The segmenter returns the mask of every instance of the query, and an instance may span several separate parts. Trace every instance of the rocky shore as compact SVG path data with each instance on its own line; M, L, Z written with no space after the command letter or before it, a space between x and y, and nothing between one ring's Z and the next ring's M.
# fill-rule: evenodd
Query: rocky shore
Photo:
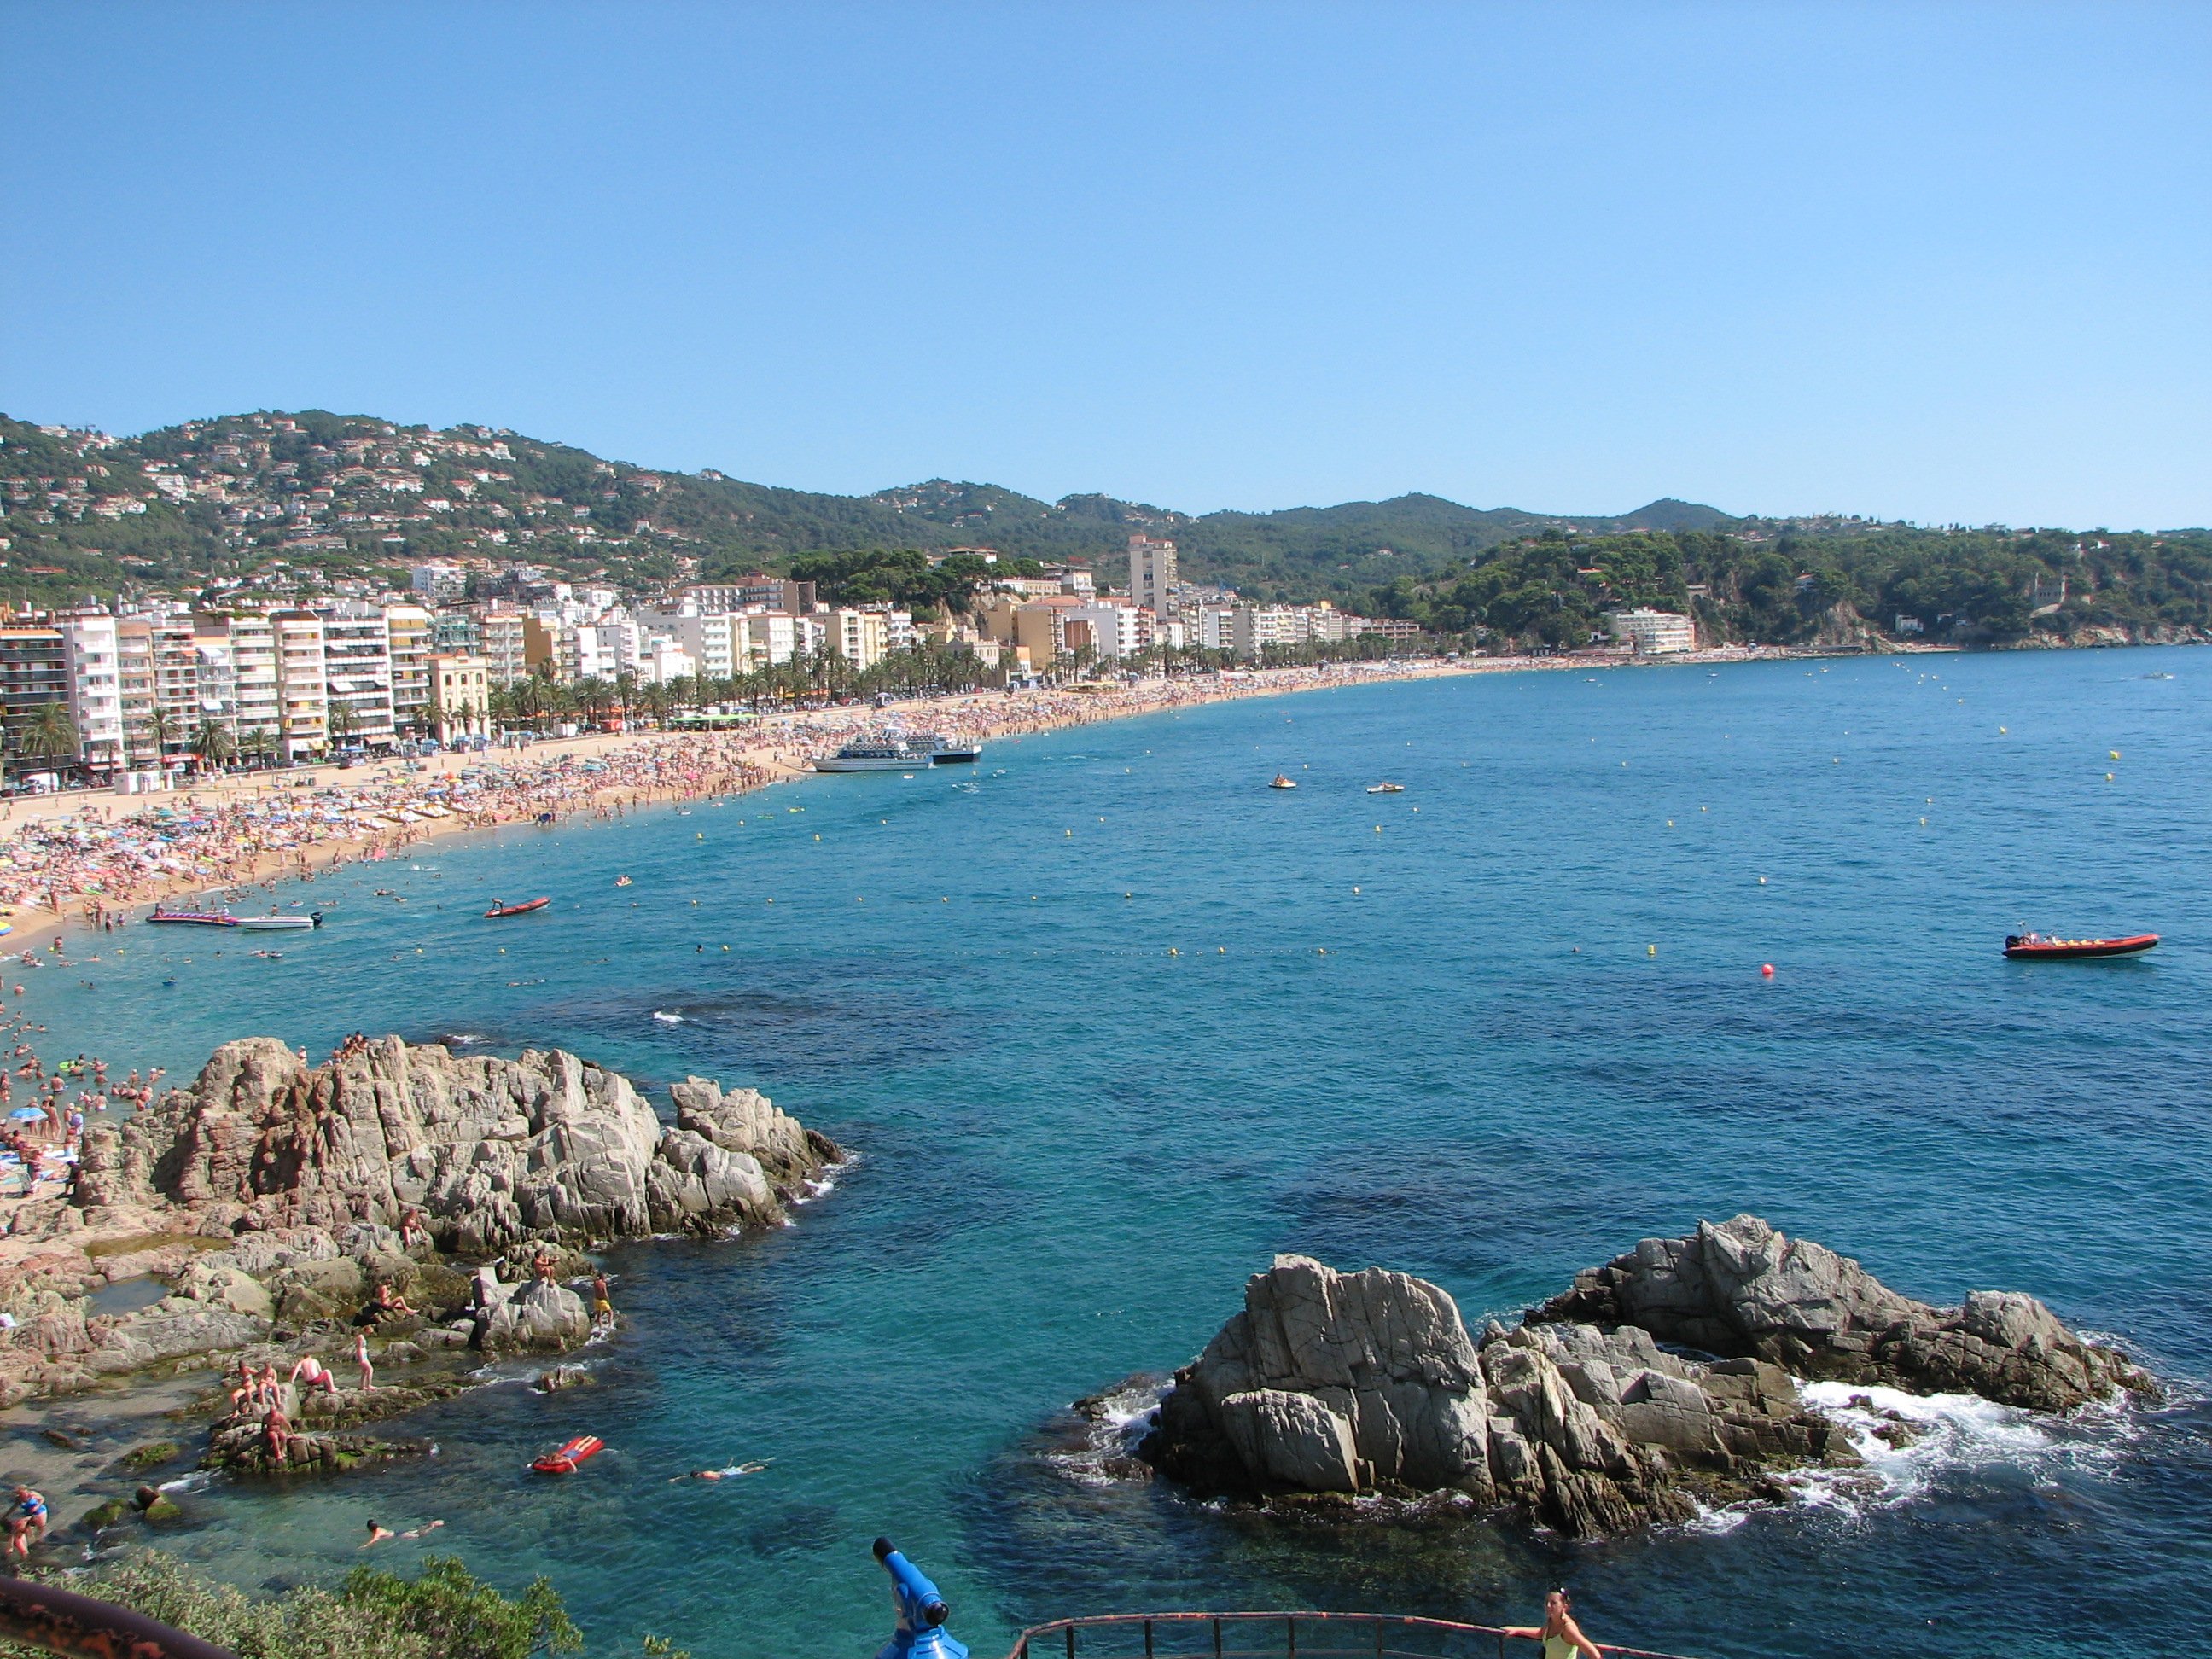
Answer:
M1453 1300L1434 1284L1377 1268L1343 1274L1304 1257L1285 1256L1247 1282L1244 1304L1194 1361L1177 1371L1137 1452L1157 1472L1203 1495L1297 1505L1373 1495L1412 1498L1440 1494L1460 1504L1508 1510L1570 1535L1600 1536L1691 1516L1698 1505L1773 1494L1777 1476L1793 1468L1858 1462L1841 1426L1800 1402L1795 1378L1830 1377L1921 1393L1964 1391L2032 1410L2057 1411L2154 1385L2121 1354L2071 1334L2033 1297L1975 1291L1958 1308L1939 1309L1897 1295L1851 1261L1744 1215L1676 1240L1647 1240L1507 1328L1493 1322L1472 1339Z
M420 1450L416 1443L376 1441L355 1431L460 1391L455 1361L474 1366L483 1352L562 1352L592 1335L593 1312L572 1285L590 1273L585 1249L607 1242L678 1233L715 1235L775 1225L842 1150L752 1091L690 1078L670 1089L670 1124L625 1077L561 1050L468 1057L394 1038L354 1043L321 1066L267 1037L224 1044L194 1079L126 1121L88 1131L75 1191L18 1209L0 1264L0 1405L81 1393L139 1376L254 1366L267 1377L258 1392L217 1396L204 1464L253 1474L332 1472ZM409 1370L374 1388L306 1388L280 1376L307 1352L350 1376L356 1334L367 1334L376 1364ZM158 1297L129 1312L98 1312L90 1296L108 1286L147 1282ZM266 1431L272 1403L289 1433Z

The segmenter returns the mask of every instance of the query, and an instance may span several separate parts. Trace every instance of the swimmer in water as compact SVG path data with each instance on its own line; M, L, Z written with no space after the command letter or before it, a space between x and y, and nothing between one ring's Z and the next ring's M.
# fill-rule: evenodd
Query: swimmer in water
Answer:
M365 1549L393 1538L398 1534L381 1526L372 1518L368 1522L368 1537L358 1548Z
M671 1477L671 1483L685 1480L703 1480L712 1481L734 1478L763 1470L772 1462L773 1459L738 1463L720 1468L702 1469L691 1472L686 1475Z

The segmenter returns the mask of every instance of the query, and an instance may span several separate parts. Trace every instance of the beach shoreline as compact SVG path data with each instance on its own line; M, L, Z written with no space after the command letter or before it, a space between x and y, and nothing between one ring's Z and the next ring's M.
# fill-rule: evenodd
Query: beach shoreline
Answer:
M1791 659L1808 653L1727 647L1668 656L1662 663L1622 657L1415 659L1229 671L1091 688L949 693L878 706L855 704L763 714L741 732L599 732L530 740L526 746L352 769L325 765L278 773L221 775L166 793L127 797L89 793L21 799L0 805L0 856L22 866L21 849L47 827L91 824L107 833L164 810L235 815L243 822L306 806L331 789L380 792L402 804L342 829L265 847L247 838L229 857L125 883L44 881L46 902L27 892L0 907L10 931L0 939L0 954L46 948L72 926L108 932L175 899L214 896L241 913L246 888L275 894L284 878L308 881L344 864L379 860L437 838L583 816L611 817L647 806L737 794L813 775L810 763L853 738L890 724L984 743L1245 698L1450 677ZM465 784L464 774L514 768L534 769L538 780L480 809L414 811Z

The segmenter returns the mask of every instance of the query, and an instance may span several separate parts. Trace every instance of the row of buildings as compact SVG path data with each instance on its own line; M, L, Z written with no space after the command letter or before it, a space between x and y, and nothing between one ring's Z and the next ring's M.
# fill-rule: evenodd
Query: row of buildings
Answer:
M526 566L473 585L501 591L471 599L471 570L437 561L411 567L410 592L193 605L159 600L0 621L0 714L11 751L111 774L158 767L214 747L284 763L349 749L381 750L416 735L446 741L488 732L491 693L523 681L731 681L774 665L838 658L863 671L925 643L974 655L980 678L1004 684L1097 665L1130 667L1161 647L1210 649L1261 660L1274 648L1343 642L1369 634L1413 639L1414 623L1359 617L1328 605L1255 605L1177 580L1173 543L1131 537L1129 590L1100 592L1090 570L1077 565L992 583L966 612L922 622L896 605L830 606L819 601L813 584L766 574L678 585L636 602L611 587L546 580ZM55 708L68 715L68 743L56 741Z

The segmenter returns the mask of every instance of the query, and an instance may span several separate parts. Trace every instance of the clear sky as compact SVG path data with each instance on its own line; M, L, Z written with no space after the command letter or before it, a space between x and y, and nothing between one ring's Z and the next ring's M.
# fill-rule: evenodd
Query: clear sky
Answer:
M1848 511L1923 520L2160 527L2212 524L2212 5L90 5L0 2L7 252L0 260L0 410L126 433L193 416L310 405L441 424L478 420L642 463L851 493L942 475L1053 495L1091 489L1191 510L1291 506L1425 489L1474 504L1597 514L1673 494L1741 512Z

